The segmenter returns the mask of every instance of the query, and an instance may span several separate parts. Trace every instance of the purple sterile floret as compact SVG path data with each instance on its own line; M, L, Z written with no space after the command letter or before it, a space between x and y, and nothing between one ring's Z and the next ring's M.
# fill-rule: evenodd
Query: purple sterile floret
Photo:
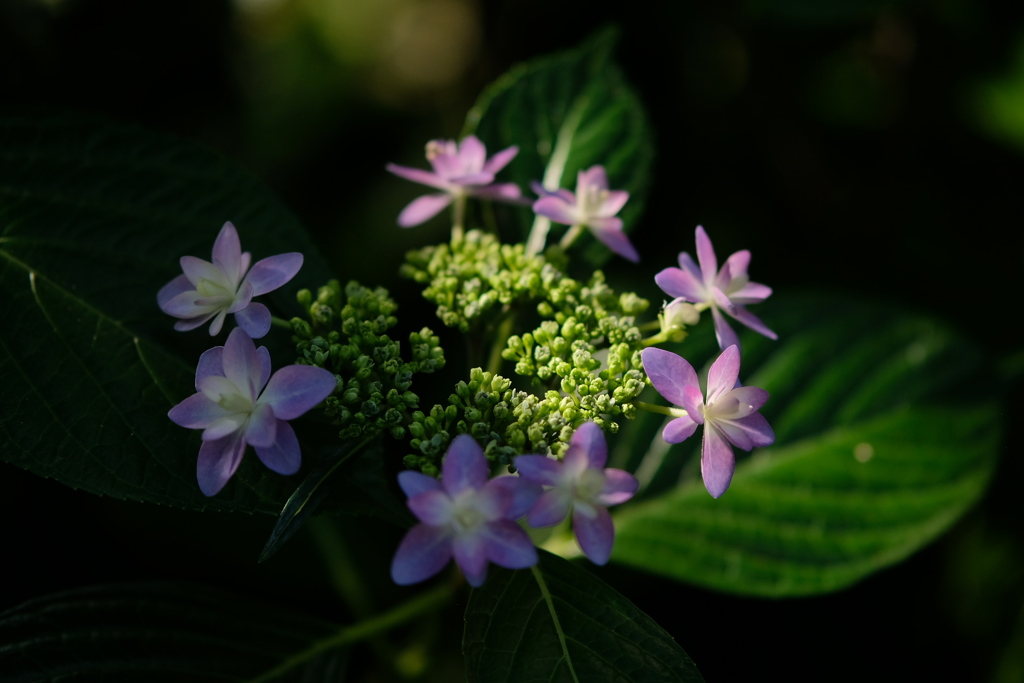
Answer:
M434 171L429 171L392 164L386 164L386 170L408 180L442 190L440 194L423 195L412 202L399 214L398 223L401 227L411 227L423 223L436 215L452 203L454 198L472 196L503 201L515 201L521 197L521 189L513 183L495 183L495 175L517 155L518 147L508 147L487 160L485 146L477 137L470 135L457 144L454 140L433 140L426 145L426 156Z
M620 190L609 190L606 172L602 166L595 166L578 172L576 194L563 189L550 191L535 183L532 187L540 197L533 205L534 212L557 223L586 227L613 252L633 262L639 261L639 256L623 230L623 221L616 216L629 198L628 192Z
M752 448L774 444L775 436L766 419L758 411L768 399L768 392L756 387L736 386L740 367L739 348L733 345L723 351L711 366L708 376L706 401L700 389L696 373L687 361L674 353L653 347L644 349L642 355L644 368L653 385L664 398L686 410L664 427L663 438L670 443L678 443L693 435L698 425L704 424L701 465L702 476L707 489L714 498L720 497L730 485L735 465L733 445L749 452Z
M253 338L260 338L270 330L271 316L269 308L251 299L281 287L293 278L302 266L304 256L296 252L281 254L263 259L250 268L251 256L248 252L242 252L237 231L231 222L226 222L216 238L212 252L212 263L192 256L184 256L179 260L183 273L161 288L157 296L159 307L166 313L180 319L175 325L175 330L186 331L199 327L212 319L209 330L211 336L219 333L228 314L234 314L236 323Z
M722 350L734 345L739 346L738 337L724 317L722 311L755 331L775 340L778 336L753 314L746 310L745 305L761 302L772 294L771 287L750 281L747 272L751 257L750 252L746 250L738 251L730 256L719 271L717 265L717 260L712 244L703 227L699 226L695 229L699 267L687 252L679 253L680 268L671 267L663 270L655 276L656 283L667 293L681 301L695 304L699 310L711 308L717 339Z
M208 496L217 495L237 469L247 445L252 445L261 461L270 469L281 474L294 474L300 468L301 456L298 441L288 421L300 416L318 404L333 392L337 383L335 376L323 368L295 365L287 366L271 374L270 355L265 347L257 347L242 328L235 328L229 335L224 346L214 347L201 355L196 372L196 393L172 408L167 415L181 427L204 430L197 468L197 477L201 491Z
M399 484L408 497L407 505L420 521L402 540L393 559L391 573L393 580L402 586L422 581L436 574L454 557L470 585L478 588L485 581L488 563L514 569L532 566L538 561L536 551L528 536L515 520L523 516L540 494L538 487L518 477L504 476L488 480L488 464L482 449L470 435L462 434L453 440L444 458L441 481L416 472L404 472L399 475Z
M545 527L559 524L572 512L573 529L580 547L588 558L596 564L603 565L609 560L614 540L614 529L611 517L606 508L629 500L640 486L635 476L622 470L604 467L607 461L607 445L601 428L593 422L587 422L579 427L572 436L569 446L561 462L541 455L526 455L515 457L514 464L523 478L546 488L544 492L530 510L526 520L533 527Z

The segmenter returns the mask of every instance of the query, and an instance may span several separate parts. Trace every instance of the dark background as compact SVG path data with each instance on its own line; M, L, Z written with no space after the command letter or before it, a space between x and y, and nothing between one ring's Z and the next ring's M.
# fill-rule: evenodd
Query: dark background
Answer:
M1019 276L1024 269L1021 188L1024 177L1024 4L962 1L904 2L793 0L611 3L580 0L268 0L145 2L134 0L0 0L0 108L40 107L92 111L170 132L212 147L262 178L303 221L341 278L388 286L401 299L415 294L396 274L404 250L445 238L442 220L405 232L393 227L398 210L420 191L382 171L387 161L421 166L423 142L458 135L465 112L483 86L516 62L574 45L608 22L621 26L619 61L649 111L657 141L655 184L634 240L645 261L641 269L611 262L608 276L627 282L665 265L658 256L691 247L694 225L708 226L720 258L740 248L752 249L752 277L783 292L808 287L864 295L941 317L983 348L1004 394L1006 432L1019 425L1022 356ZM773 677L791 681L1024 680L1024 546L1020 448L1007 445L988 496L943 538L902 563L832 596L783 601L729 597L613 567L597 571L667 629L695 660L709 683ZM312 535L299 535L280 556L261 566L255 561L272 525L271 519L204 515L96 498L5 466L0 472L0 512L7 521L0 610L53 591L115 580L184 579L209 583L338 619L347 618L334 599ZM400 530L362 520L344 521L347 545L368 566L386 567L389 553L376 557L379 534L399 536ZM457 680L458 614L453 607L448 649L429 680ZM408 595L373 577L384 604ZM357 658L352 680L370 680L372 660Z

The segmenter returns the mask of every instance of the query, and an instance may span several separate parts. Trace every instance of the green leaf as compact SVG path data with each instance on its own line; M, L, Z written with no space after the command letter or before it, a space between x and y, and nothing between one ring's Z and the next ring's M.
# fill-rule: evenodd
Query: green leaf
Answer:
M992 472L1000 440L998 412L982 377L980 353L937 322L890 308L823 297L776 297L757 311L781 336L779 344L755 335L745 335L741 377L746 384L764 387L772 396L762 411L776 430L776 444L749 457L737 450L740 462L729 490L717 501L708 496L698 475L700 436L672 448L649 490L656 494L617 511L614 560L690 582L730 592L777 597L812 594L839 589L906 557L942 533L982 495ZM683 482L664 491L665 483L679 480ZM704 352L689 360L714 357Z
M695 664L670 635L624 597L590 573L554 555L541 551L539 564L530 570L495 569L482 588L472 590L466 609L463 648L467 661L467 679L472 683L585 683L591 681L620 681L624 683L703 682Z
M631 197L619 215L628 233L641 214L650 179L654 148L650 128L643 106L611 58L617 32L609 28L577 48L517 65L484 91L468 115L462 135L476 134L492 152L515 144L520 148L517 156L502 174L502 178L513 181L527 192L531 182L540 182L550 189L563 188L575 191L577 172L598 164L605 167L611 189L628 190ZM605 261L610 253L604 246L594 242L585 254L593 262ZM533 214L523 211L520 239L526 239L534 219Z
M173 583L139 583L84 588L36 599L0 614L0 668L7 682L49 681L178 683L185 680L191 683L262 680L267 681L343 681L348 657L348 647L327 648L277 675L263 677L315 642L323 642L339 630L329 623L197 585Z
M264 562L281 548L329 496L333 497L332 511L353 514L374 514L393 520L401 526L411 526L413 520L406 508L400 504L386 483L383 468L383 449L378 441L374 446L367 447L367 442L356 443L350 442L335 450L333 455L320 461L288 499L258 561Z
M0 118L0 297L5 303L4 323L0 328L0 415L0 459L30 471L94 493L196 509L278 512L296 482L269 472L249 453L232 483L217 497L207 498L197 490L195 468L199 445L198 432L177 427L166 418L167 410L194 392L193 376L199 353L224 339L211 339L204 329L185 334L172 331L173 320L157 309L157 289L180 273L179 256L187 254L208 258L216 235L225 221L231 220L239 230L243 247L257 259L287 251L302 251L306 264L294 282L264 298L281 316L296 310L295 289L325 282L330 275L295 218L252 176L210 151L175 138L99 119L56 115ZM273 336L267 338L277 366L294 361L294 350L275 348ZM184 351L182 357L167 351L171 344Z

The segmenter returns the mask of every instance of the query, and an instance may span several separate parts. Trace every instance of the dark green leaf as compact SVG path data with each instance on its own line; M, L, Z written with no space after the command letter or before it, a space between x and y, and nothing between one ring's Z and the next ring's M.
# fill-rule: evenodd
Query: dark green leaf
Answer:
M173 320L159 311L155 300L157 289L180 273L179 256L187 254L208 258L216 235L225 221L233 220L254 259L292 250L305 253L305 266L293 283L265 299L281 315L291 315L298 286L317 286L330 276L298 223L252 176L210 151L170 137L93 118L29 116L0 118L0 299L6 302L0 334L0 415L0 458L28 470L98 494L198 509L278 512L297 481L274 475L247 456L233 482L217 498L204 498L196 484L195 466L199 445L198 432L181 429L166 419L168 409L194 392L193 375L199 353L224 339L211 339L204 329L185 334L172 332ZM294 351L275 349L272 336L267 338L277 366L294 361ZM182 358L166 351L167 344L187 349Z
M84 588L33 600L0 614L0 667L5 683L22 683L50 681L156 683L248 681L267 674L316 642L332 636L339 629L331 624L197 585L162 583L142 583ZM263 681L276 683L287 681L343 681L348 655L347 647L328 648Z
M482 588L473 590L467 605L463 649L466 656L468 680L472 683L587 683L593 681L645 682L703 682L695 664L669 634L617 592L585 570L541 550L539 564L532 570L495 569Z
M492 152L517 144L520 153L501 175L528 191L531 181L541 182L551 189L561 187L575 191L577 172L595 165L605 166L611 188L630 191L630 199L620 214L627 233L641 214L650 177L653 154L652 138L644 109L635 93L630 89L611 55L616 38L615 30L605 30L578 48L532 61L515 67L486 90L469 113L463 134L477 134ZM592 245L586 256L597 262L605 260L610 252L602 245ZM525 239L534 220L532 213L523 212L521 239Z
M935 321L890 308L823 297L781 297L756 311L781 335L778 343L751 334L744 337L743 382L768 389L772 397L762 411L776 430L776 446L743 455L730 488L720 500L710 498L698 476L700 437L671 448L647 498L616 513L615 560L684 580L732 592L772 596L811 594L838 589L909 555L944 531L981 496L990 477L1000 439L998 413L983 380L978 352ZM715 351L682 344L681 350L698 366Z
M372 511L380 516L389 518L404 526L409 526L413 521L406 508L400 505L385 482L382 465L383 448L378 444L368 447L366 442L356 443L350 442L335 450L333 455L320 461L288 499L260 556L260 562L267 560L295 533L329 496L333 497L331 509L352 514L368 514Z

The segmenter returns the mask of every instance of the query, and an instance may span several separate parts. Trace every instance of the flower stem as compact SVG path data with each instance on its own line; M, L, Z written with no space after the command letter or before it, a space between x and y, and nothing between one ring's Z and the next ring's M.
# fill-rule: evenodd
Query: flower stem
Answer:
M274 316L272 316L271 321L272 325L291 331L293 329L290 321Z
M641 401L633 401L634 405L639 408L654 413L662 414L674 417L682 417L688 415L687 411L683 409L656 405Z
M578 237L581 233L583 229L583 225L573 225L565 234L560 242L560 247L564 250L568 248Z
M509 311L505 315L498 327L493 340L490 355L486 366L487 371L493 374L497 374L500 369L502 360L502 353L506 347L508 338L512 330L515 318L514 311Z
M644 332L652 331L661 329L661 320L653 320L645 323L640 324L636 326L639 331Z
M672 340L672 336L666 331L662 331L640 342L646 347L652 346L670 341Z
M453 209L452 242L461 241L464 234L464 222L466 203L467 198L465 194L459 194L454 197Z
M380 615L340 629L336 633L314 642L310 646L286 659L279 665L248 681L248 683L266 683L332 649L363 640L387 631L416 617L436 610L448 602L452 594L451 584L444 584Z

